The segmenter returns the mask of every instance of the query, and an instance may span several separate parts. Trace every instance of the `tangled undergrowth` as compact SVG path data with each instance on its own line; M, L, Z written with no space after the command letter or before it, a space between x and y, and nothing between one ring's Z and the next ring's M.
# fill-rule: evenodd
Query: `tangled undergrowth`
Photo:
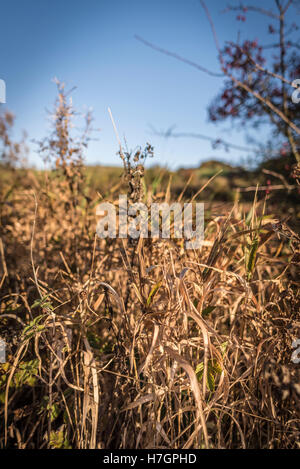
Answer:
M270 214L264 200L255 199L250 211L236 201L229 212L220 210L217 216L209 214L205 221L205 242L200 250L186 250L182 241L175 239L99 239L96 235L96 208L106 188L92 194L85 185L82 152L87 140L87 132L79 144L70 138L72 110L60 84L59 97L55 114L55 132L39 149L51 158L55 157L55 170L45 173L42 183L28 170L17 185L3 184L0 190L0 333L6 344L6 362L0 365L0 448L21 448L298 448L300 427L300 365L292 362L293 342L300 338L300 316L299 279L300 239L284 220L283 214ZM124 162L129 201L162 202L170 200L170 188L164 193L143 184L143 158L153 152L149 144L144 151L120 155ZM182 192L178 201L185 200Z

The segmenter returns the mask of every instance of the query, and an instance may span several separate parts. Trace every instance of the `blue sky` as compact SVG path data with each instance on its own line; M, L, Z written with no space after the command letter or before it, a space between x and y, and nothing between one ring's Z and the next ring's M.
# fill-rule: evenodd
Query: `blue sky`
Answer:
M207 106L222 87L222 79L209 77L186 65L146 47L134 38L135 33L147 40L167 49L174 51L215 71L219 71L216 51L208 22L198 0L7 0L1 4L0 54L0 77L6 81L7 93L7 107L16 114L16 137L23 130L27 131L29 139L40 139L48 133L47 109L52 109L57 89L52 81L55 76L66 83L67 88L77 87L73 94L73 103L77 110L83 112L91 106L94 111L94 126L101 129L97 141L92 142L87 153L87 164L120 164L116 153L118 148L107 110L111 108L121 136L125 136L129 149L149 142L155 146L155 158L152 162L166 165L172 169L182 166L195 166L209 158L216 158L231 162L240 163L242 154L238 151L213 150L209 142L195 139L163 139L152 134L150 126L165 130L174 124L177 132L189 132L205 134L214 138L222 137L237 144L245 142L243 132L232 131L229 123L218 126L209 122L207 116ZM240 28L244 37L254 38L259 37L269 41L263 21L249 12L246 24L237 22L235 14L220 14L228 2L221 0L209 0L207 4L214 19L220 41L235 39ZM31 150L30 163L40 166L39 157ZM273 5L272 0L263 0L264 8Z

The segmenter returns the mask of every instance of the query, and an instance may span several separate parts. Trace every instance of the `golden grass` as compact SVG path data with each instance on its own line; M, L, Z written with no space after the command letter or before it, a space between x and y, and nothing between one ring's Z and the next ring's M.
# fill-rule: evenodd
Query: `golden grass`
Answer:
M0 191L1 216L0 247L0 333L7 343L7 362L0 366L0 446L10 448L293 448L299 447L300 397L299 366L291 362L293 340L300 338L299 295L299 237L284 222L280 224L281 214L270 215L262 200L254 199L250 212L236 200L225 213L211 214L206 221L204 247L195 251L186 251L181 241L175 239L101 240L95 236L96 223L95 208L102 198L85 183L79 150L74 161L72 155L78 146L68 138L66 128L56 127L56 142L50 150L57 155L56 169L51 176L21 180L12 188L4 184ZM128 154L124 183L128 185L129 200L144 199L147 203L170 196L170 192L155 195L137 179L136 167ZM62 96L58 108L62 122L70 116ZM112 200L116 198L114 190L110 195Z

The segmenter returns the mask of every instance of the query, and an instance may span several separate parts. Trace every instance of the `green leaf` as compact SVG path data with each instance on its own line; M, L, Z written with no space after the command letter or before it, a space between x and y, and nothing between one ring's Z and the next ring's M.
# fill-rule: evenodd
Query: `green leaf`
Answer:
M217 306L210 306L206 307L202 312L202 316L204 317L207 317L216 307Z
M225 353L226 353L229 342L227 341L226 341L222 343L220 347L221 349L222 356L224 359Z
M247 250L245 258L247 275L248 280L250 280L254 271L256 262L258 248L259 246L259 242L258 237L254 238L251 244L247 246Z
M218 375L222 373L222 368L219 363L216 359L213 359L208 361L207 369L206 384L208 389L212 392L214 392L215 388L215 381ZM198 380L199 382L203 379L204 369L204 362L201 362L201 363L197 365L195 372Z
M149 307L155 295L159 289L162 283L163 282L158 282L152 289L148 297L147 302L147 306Z
M204 367L204 362L201 362L201 363L197 365L195 372L198 378L200 378L200 380L203 375ZM199 374L199 377L198 376Z
M210 370L208 370L207 375L207 383L208 389L212 392L214 392L215 388L215 380L213 372Z
M38 325L39 321L45 316L43 315L39 315L33 320L23 329L22 334L26 339L30 339L36 332L39 332L45 328L44 324L42 325Z
M56 449L71 449L71 446L65 434L64 430L60 430L58 431L51 431L50 436L50 441L49 443L51 448Z
M49 297L50 295L50 293L46 295L43 298L39 299L36 300L31 307L33 309L37 307L46 308L50 309L52 312L53 308L53 307L51 303L52 302L46 301Z

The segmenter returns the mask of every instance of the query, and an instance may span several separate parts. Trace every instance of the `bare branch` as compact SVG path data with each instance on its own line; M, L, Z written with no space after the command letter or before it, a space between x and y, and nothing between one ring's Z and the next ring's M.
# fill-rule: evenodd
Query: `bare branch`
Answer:
M243 89L249 93L262 103L267 106L276 114L298 135L300 135L300 128L293 123L284 113L267 98L265 98L258 92L249 87L247 84L239 80L229 73L224 62L223 56L219 44L214 24L211 17L204 0L199 0L206 14L211 27L217 49L219 53L219 57L221 65L222 70L226 76L230 78L235 85ZM297 157L297 152L295 156ZM280 19L280 17L277 18Z
M265 15L277 20L279 19L279 16L270 10L267 10L263 8L253 6L245 5L241 3L240 4L239 6L234 6L230 5L222 12L225 13L229 11L243 11L243 12L247 11L251 11Z
M262 49L264 49L279 48L280 46L280 44L278 43L273 43L275 44L270 44L262 46ZM291 41L287 41L289 42L287 43L290 47L294 47L295 48L300 49L300 45Z
M224 77L224 75L222 74L217 73L213 72L202 66L194 62L168 50L164 49L149 42L141 37L137 35L133 36L139 41L141 42L147 46L163 54L174 58L195 68L201 71L206 73L211 76L218 77Z
M221 50L218 38L213 21L208 10L204 0L199 0L205 12L210 24L219 58L223 75L211 71L206 68L179 55L157 46L136 35L135 38L144 44L159 52L177 59L211 76L222 77L227 76L233 83L237 87L242 89L255 98L262 104L262 106L269 114L272 118L272 112L280 118L287 126L287 134L297 161L299 156L293 136L291 132L292 130L298 135L300 135L300 128L291 121L285 108L281 109L277 106L269 99L264 97L260 92L253 89L246 83L238 79L229 72L224 60L223 54ZM232 9L236 9L247 8L251 10L265 14L281 21L288 6L292 3L289 0L284 8L278 0L278 4L281 12L280 16L273 14L275 13L256 7L245 7L241 3L239 7L232 7ZM285 84L291 84L285 77L285 69L282 68L282 73L281 75L273 73L257 64L252 57L251 59L252 64L261 71L273 77L281 80L283 88ZM194 136L198 135L198 138L205 138L207 137L196 134L178 134L181 136ZM282 40L279 46L280 48L282 45ZM286 100L286 94L284 99Z
M278 79L283 82L291 86L293 86L293 82L290 81L281 75L274 73L258 64L246 50L238 45L230 41L225 42L229 44L232 46L236 47L247 56L249 60L254 66L257 69L268 75L272 76L274 78Z
M218 137L218 139L201 134L197 133L180 132L174 133L173 130L174 126L164 132L158 132L153 126L152 128L155 135L168 139L169 138L193 138L205 140L210 142L215 145L223 145L226 149L230 149L229 148L245 152L252 152L256 153L259 149L249 147L236 145L228 142Z

